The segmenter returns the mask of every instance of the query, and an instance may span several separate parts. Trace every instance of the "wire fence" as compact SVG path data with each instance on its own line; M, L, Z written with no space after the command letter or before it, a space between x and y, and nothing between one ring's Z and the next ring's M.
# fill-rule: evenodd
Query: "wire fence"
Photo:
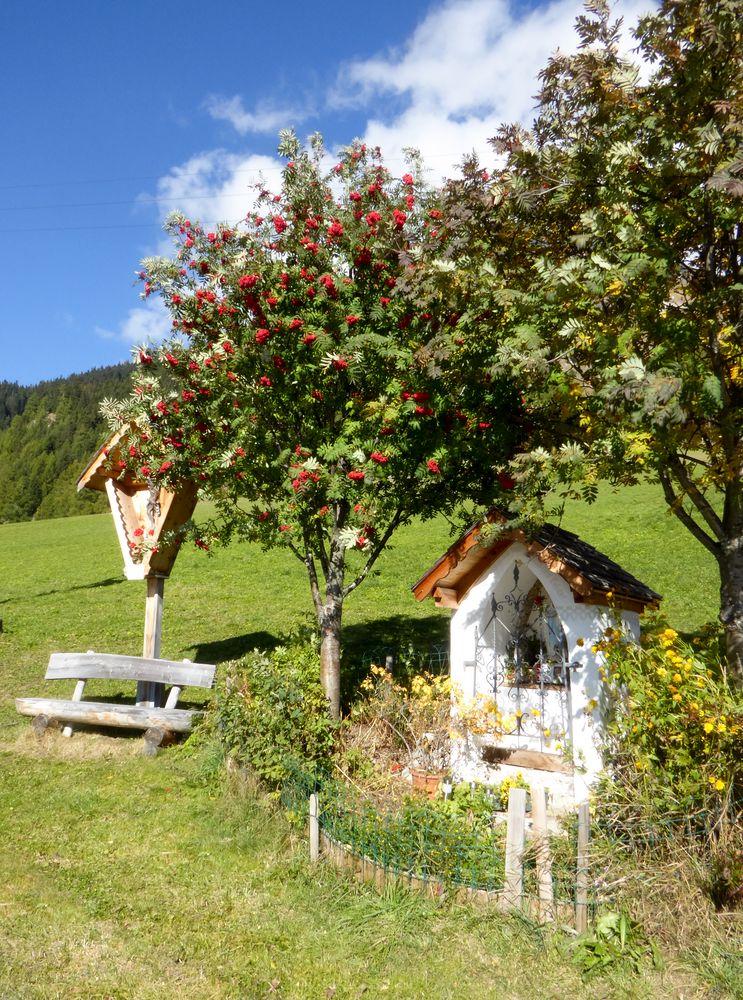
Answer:
M452 802L410 797L394 809L330 779L298 775L284 785L281 802L295 820L303 825L309 820L309 795L317 795L317 826L334 860L346 867L373 872L375 881L400 880L434 887L439 891L463 891L488 896L518 896L516 906L532 900L535 904L548 902L553 912L574 912L579 893L578 822L571 823L561 834L546 834L541 859L548 858L549 900L545 895L543 864L540 872L540 841L529 836L532 823L527 819L522 829L522 841L516 844L518 858L515 877L513 862L509 876L509 831L506 813L496 811L488 818L457 811ZM589 890L582 901L587 909L591 903Z

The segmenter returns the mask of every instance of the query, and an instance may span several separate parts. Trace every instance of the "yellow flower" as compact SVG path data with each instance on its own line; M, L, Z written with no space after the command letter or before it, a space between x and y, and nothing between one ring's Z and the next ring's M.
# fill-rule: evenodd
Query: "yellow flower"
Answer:
M673 695L672 700L676 702L681 702L682 698L681 694L677 693Z
M711 733L714 729L714 723L708 720L704 724L703 728L704 728L705 733Z
M580 647L582 647L585 645L585 641L583 637L576 639L576 645Z
M717 732L719 733L725 733L727 728L725 723L724 722L720 722L717 726Z
M725 783L721 779L717 779L715 782L714 786L716 790L721 791L725 788Z
M671 641L677 638L678 633L674 629L670 628L667 628L663 631L662 635Z
M680 673L675 673L673 677L674 682L678 684L682 682L683 679Z

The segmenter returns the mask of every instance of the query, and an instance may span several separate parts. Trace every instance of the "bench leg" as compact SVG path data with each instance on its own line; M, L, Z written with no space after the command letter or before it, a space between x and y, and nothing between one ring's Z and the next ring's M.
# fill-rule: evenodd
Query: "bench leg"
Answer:
M158 749L163 743L169 735L168 731L159 727L151 727L144 732L144 738L143 755L151 757L156 756Z
M32 729L36 738L42 738L50 723L50 718L44 714L34 717L32 724Z

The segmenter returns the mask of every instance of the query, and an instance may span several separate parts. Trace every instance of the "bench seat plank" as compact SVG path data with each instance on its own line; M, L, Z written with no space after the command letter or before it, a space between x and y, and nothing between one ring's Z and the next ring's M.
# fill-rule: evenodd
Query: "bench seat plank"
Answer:
M137 681L149 681L182 687L191 686L209 688L213 685L216 668L212 665L100 653L52 653L46 673L46 679L103 679Z
M147 729L154 727L173 732L190 732L195 718L201 717L202 712L183 709L149 708L141 706L110 703L38 698L17 698L16 709L20 714L33 717L45 716L52 720L122 728Z

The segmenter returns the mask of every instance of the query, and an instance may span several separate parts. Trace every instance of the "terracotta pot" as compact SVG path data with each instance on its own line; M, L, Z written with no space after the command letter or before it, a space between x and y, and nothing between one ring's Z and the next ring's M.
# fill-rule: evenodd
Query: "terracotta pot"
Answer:
M412 768L411 771L413 790L425 793L429 799L434 799L445 775L441 772L432 773L421 769L416 768Z

